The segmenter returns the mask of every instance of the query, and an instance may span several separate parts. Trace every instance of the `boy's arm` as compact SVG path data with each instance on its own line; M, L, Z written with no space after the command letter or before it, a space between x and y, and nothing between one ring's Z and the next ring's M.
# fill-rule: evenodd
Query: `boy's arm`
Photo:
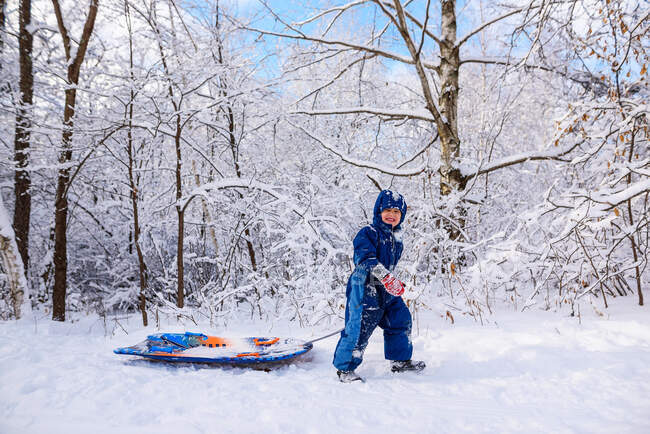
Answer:
M369 226L362 228L353 240L354 252L354 260L355 266L364 270L367 272L371 272L379 263L377 256L377 252L378 236L374 230Z
M380 263L378 262L376 266L372 269L371 274L372 272L373 276L380 280L381 280L388 275L391 274L389 270Z
M381 282L389 293L396 296L402 295L404 291L404 284L387 270L378 260L377 255L378 237L375 230L368 226L362 229L357 235L354 240L354 257L355 265L363 269L371 274Z

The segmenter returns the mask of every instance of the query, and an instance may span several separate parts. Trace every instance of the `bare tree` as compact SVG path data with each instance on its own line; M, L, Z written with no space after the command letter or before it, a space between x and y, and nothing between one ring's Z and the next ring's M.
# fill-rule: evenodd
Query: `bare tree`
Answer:
M174 27L176 16L180 22L193 49L193 53L197 54L198 49L174 1L167 0L169 27L163 26L158 10L158 2L145 3L141 9L131 6L149 26L153 32L162 70L164 86L166 93L165 98L171 106L171 114L162 112L162 108L156 104L158 119L159 124L170 128L161 133L172 138L175 156L174 175L175 208L177 217L177 252L176 256L177 274L176 303L178 308L183 308L185 304L185 268L184 255L185 233L185 208L182 203L184 170L183 166L184 144L187 140L185 136L192 126L191 119L202 111L186 107L191 98L209 78L202 78L193 83L184 69L184 55L178 46L180 40ZM201 71L201 76L212 77L211 71Z
M229 95L229 80L227 74L223 73L219 78L219 96L223 99L224 103L220 109L223 110L227 125L227 134L228 146L231 152L235 173L238 178L242 178L242 172L239 159L240 153L239 148L240 144L236 136L236 124L233 105ZM224 66L223 44L220 25L219 6L217 1L216 18L215 25L216 61L219 66ZM257 263L255 249L251 240L251 233L248 227L244 230L245 236L245 242L253 271L257 272ZM240 200L243 196L239 192Z
M20 23L19 28L20 99L17 105L14 148L15 173L14 177L15 205L13 217L13 225L16 235L16 240L26 274L29 262L29 234L31 207L31 176L28 170L31 126L31 115L32 111L34 82L32 61L33 39L32 32L29 28L31 24L31 0L21 0L19 6Z
M128 158L128 172L130 196L133 214L133 226L134 242L138 259L139 281L140 285L139 308L141 312L144 326L148 326L148 321L146 309L147 270L142 250L140 237L141 231L141 226L139 217L138 198L138 189L137 181L134 175L135 155L135 147L133 137L134 124L133 126L134 108L136 94L134 88L135 84L133 55L134 53L133 41L134 37L129 6L129 1L124 1L126 23L129 36L129 75L130 83L129 102L127 108L126 118L127 128L127 141L126 145Z
M151 9L147 20L155 34L161 62L167 83L167 88L169 100L172 105L174 110L173 121L173 135L175 154L175 181L176 203L175 207L178 221L177 230L177 307L183 308L185 303L184 259L185 214L180 202L183 195L183 186L182 179L183 171L182 148L182 141L183 129L186 124L183 119L182 108L184 95L176 95L174 79L168 63L168 56L163 46L163 37L157 21L156 3L155 2L150 5ZM168 4L171 14L171 3Z
M63 129L59 159L60 168L58 172L57 185L55 200L55 231L54 260L55 276L53 292L53 304L52 319L58 321L65 321L65 304L67 288L67 228L68 206L68 191L71 179L69 163L72 158L72 138L74 131L74 121L78 83L80 72L93 30L98 10L99 0L91 0L88 13L81 36L75 51L73 50L72 39L64 22L63 13L58 0L52 0L59 30L62 38L65 57L68 63L66 80L68 86L65 91L65 102L63 118Z

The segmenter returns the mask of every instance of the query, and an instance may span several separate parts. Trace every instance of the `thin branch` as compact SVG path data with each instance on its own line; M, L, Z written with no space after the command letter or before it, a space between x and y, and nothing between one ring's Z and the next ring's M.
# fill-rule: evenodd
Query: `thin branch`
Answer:
M310 132L301 126L289 122L289 124L298 129L314 140L320 143L322 147L341 158L341 160L354 166L362 168L375 170L382 173L393 176L409 177L418 175L424 172L426 168L425 164L410 170L400 170L378 165L370 162L355 159L338 151L336 148L328 144L323 140L315 136Z
M427 25L429 18L429 12L431 0L427 0L425 19L424 24L422 27L422 31L420 43L417 51L416 58L419 59L421 54L421 53L424 43L426 33L425 33Z
M405 4L403 9L404 9L404 13L406 17L418 27L422 29L425 34L435 41L439 46L442 42L440 38L439 38L428 30L426 28L419 20L408 11L404 8L409 5L410 1ZM381 3L394 10L395 6L385 1Z
M376 186L379 191L381 191L383 190L381 186L378 181L377 181L372 177L368 174L366 174L367 178Z
M337 80L355 65L360 62L364 62L365 60L374 58L377 55L372 55L368 57L362 57L354 61L348 65L343 69L334 77L327 83L313 90L308 94L302 97L296 101L296 104L304 100L314 94L333 84Z
M284 33L275 32L249 27L243 27L244 29L264 35L315 42L327 45L341 46L351 48L362 52L366 52L403 63L408 64L414 64L415 62L411 59L367 45L359 45L344 41L335 41L312 37L305 35L295 35ZM432 70L437 71L438 66L423 61L422 64L425 68Z
M184 20L182 15L178 9L177 5L175 0L170 0L180 20L185 31L193 46L194 46L195 52L198 52L198 47L193 38Z
M424 153L433 143L435 143L438 138L439 138L439 133L438 135L437 131L435 137L420 150L414 154L414 155L398 165L397 168L401 168L407 164L413 161L418 157Z
M99 147L103 145L105 141L109 139L114 133L127 126L125 125L120 125L111 131L100 140L87 154L80 162L76 167L74 172L67 183L63 196L67 196L69 189L76 177L79 173L84 165L90 157Z
M470 32L456 43L456 47L460 47L465 43L472 37L486 28L495 23L502 20L514 15L518 14L524 11L528 11L530 9L538 8L541 6L533 6L531 7L521 8L507 13L491 20L481 25L475 29Z
M66 58L69 61L71 58L71 47L70 38L67 29L63 20L63 16L60 5L58 0L52 0L53 5L58 26L63 42Z

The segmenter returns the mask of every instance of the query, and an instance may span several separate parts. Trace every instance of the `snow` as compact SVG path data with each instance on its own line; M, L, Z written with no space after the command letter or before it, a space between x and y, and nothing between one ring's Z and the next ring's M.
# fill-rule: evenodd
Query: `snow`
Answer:
M151 362L136 357L112 354L114 348L134 344L159 331L180 332L187 328L177 323L143 328L137 315L124 319L81 317L66 323L53 323L42 312L21 321L0 323L0 432L5 433L161 433L174 432L193 433L230 432L303 433L350 432L416 432L637 433L648 432L650 404L650 320L646 308L634 306L630 297L616 300L600 317L597 310L584 303L581 319L558 313L536 311L496 313L485 326L458 314L453 325L442 316L420 313L414 327L415 358L426 361L428 367L422 374L392 374L384 358L381 332L373 334L358 373L367 379L366 383L339 384L331 363L336 337L316 342L307 359L266 372L242 368L224 368ZM254 324L245 320L226 329L192 325L188 330L224 336L272 335L309 339L324 335L331 330L299 328L296 324Z
M0 194L0 237L1 237L13 240L14 238L14 232L11 224L11 220L7 211L4 205L3 197Z
M8 275L9 280L13 280L13 282L9 282L9 286L15 285L15 288L9 290L12 292L16 292L19 298L22 291L22 302L20 308L21 311L28 310L31 308L30 304L25 302L29 297L29 287L27 283L25 275L22 270L24 269L22 258L19 253L12 224L1 194L0 195L0 238L4 241L6 252L3 253L2 264ZM13 269L7 269L13 266Z

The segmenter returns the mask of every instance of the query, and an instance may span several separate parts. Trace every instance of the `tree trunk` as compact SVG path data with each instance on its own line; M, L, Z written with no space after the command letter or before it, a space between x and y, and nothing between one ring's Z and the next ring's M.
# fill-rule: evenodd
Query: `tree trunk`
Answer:
M229 133L229 141L236 173L237 177L241 178L242 176L238 158L238 147L235 135L235 125L234 114L231 106L228 103L227 110L227 114ZM253 271L257 271L256 256L254 246L250 240L251 236L250 230L247 227L244 231L246 238L246 244ZM224 90L222 95L226 96L228 93ZM243 199L243 194L239 193L240 199Z
M178 220L177 264L178 279L177 292L177 305L180 309L184 307L184 248L184 211L181 205L180 201L182 197L182 174L181 137L182 127L180 113L176 118L176 132L175 136L176 158L176 195L177 203L176 207Z
M207 223L211 241L215 250L215 255L218 254L218 243L215 230L212 224L212 219L208 205L204 197L201 197L201 200L203 212L203 218ZM201 180L198 173L196 166L196 161L192 159L192 171L194 175L195 183L196 187L201 187ZM205 232L202 231L202 237L205 237Z
M177 240L177 307L184 308L184 261L183 257L184 233L184 209L181 205L180 200L182 197L182 164L181 139L183 126L180 112L182 103L182 95L178 103L174 100L175 95L172 83L171 74L167 63L167 59L162 44L163 37L154 20L149 22L157 36L157 41L161 62L168 81L168 93L172 105L176 114L176 126L174 140L176 155L175 180L176 186L176 208L178 221Z
M64 124L62 138L62 150L59 157L59 163L61 167L58 173L57 186L55 200L55 226L54 263L53 314L52 320L65 321L65 302L67 290L67 227L68 205L67 191L70 179L70 171L67 165L71 160L72 156L71 143L73 132L73 120L76 101L76 89L72 88L65 91Z
M148 325L148 321L146 309L147 269L140 243L140 234L141 230L139 220L138 197L138 189L133 172L134 162L133 147L132 128L134 92L131 90L131 103L129 109L129 113L127 139L128 171L131 201L133 213L134 237L134 241L138 260L140 289L139 308L141 310L144 327Z
M440 111L444 125L438 125L438 132L440 136L441 146L440 190L442 195L447 195L455 191L465 190L466 181L458 167L458 160L460 149L460 141L458 135L458 127L457 122L458 112L459 70L460 66L459 49L456 45L456 35L457 31L455 9L456 0L443 0L441 5L442 9L441 19L441 41L439 45L441 53L440 70L441 91L438 100Z
M394 0L393 5L398 19L395 23L411 55L421 86L427 109L435 120L441 144L440 183L440 191L443 196L448 195L455 191L463 191L467 181L460 171L458 161L460 150L460 142L458 134L457 113L459 71L460 65L459 48L456 44L456 36L457 30L455 8L456 0L441 0L441 36L438 42L440 49L440 65L437 69L441 84L441 89L437 105L434 100L429 76L421 60L421 47L417 47L410 34L403 6L399 0ZM460 204L458 209L454 210L459 227L464 228L466 211ZM457 240L461 232L452 225L447 225L446 230L449 234L450 239ZM382 1L374 0L382 7Z
M70 171L68 164L72 158L72 142L76 97L76 88L78 84L80 71L94 26L98 7L98 0L91 0L89 11L74 59L72 57L72 48L68 31L63 21L63 15L58 0L52 0L68 63L67 75L68 87L65 92L65 100L62 142L62 150L59 157L60 168L58 174L57 187L55 199L55 223L54 264L55 274L52 298L53 302L52 319L58 321L65 321L65 303L67 288L67 226L68 204L67 193L70 181Z
M148 325L148 321L146 309L146 290L148 285L147 282L147 269L140 243L140 227L137 200L137 187L134 180L133 173L133 161L131 137L131 133L129 131L129 177L131 192L131 198L134 217L133 223L134 225L134 240L138 260L140 289L139 308L141 310L144 327Z
M7 1L5 0L0 0L0 54L2 54L4 50L5 25L6 19L6 14L5 10ZM0 61L0 74L2 73L3 65ZM0 89L5 86L3 83L0 83Z
M138 187L133 173L134 161L134 152L132 132L133 130L133 108L135 97L133 67L133 37L130 13L128 2L124 2L125 13L129 35L129 52L131 88L128 116L127 146L128 162L128 171L131 201L133 213L134 239L138 261L140 289L139 304L139 308L141 312L144 326L148 326L148 319L146 309L147 270L140 244L140 229L138 203Z
M441 40L439 45L441 54L439 73L441 87L438 102L443 123L438 125L438 131L441 143L440 192L443 196L456 192L464 190L468 179L460 172L458 159L460 155L460 141L458 133L458 104L460 60L459 53L459 48L456 44L457 27L455 10L456 0L442 0L441 5ZM465 227L467 211L461 202L454 211L456 221L461 229ZM458 240L462 233L455 225L446 224L446 230L451 240ZM460 257L460 262L464 262L464 258Z
M15 169L14 178L15 204L13 218L13 225L16 237L16 241L21 258L25 273L27 273L29 261L29 232L31 208L31 178L27 168L29 160L30 137L33 96L33 71L32 62L33 34L27 29L31 22L31 0L21 0L19 8L20 22L19 37L20 89L20 100L17 108L15 130L14 153Z
M227 104L227 113L226 115L228 123L229 139L229 143L232 154L236 174L239 179L242 176L238 157L238 146L235 135L235 126L234 113L232 107L228 101ZM255 249L251 241L251 235L250 231L247 227L244 232L246 237L246 245L253 271L257 271L257 265ZM224 62L222 49L223 47L220 37L219 6L219 2L217 2L216 9L216 15L215 28L217 35L218 62L223 65ZM227 101L228 92L226 82L223 78L221 81L223 87L221 91L225 101ZM240 194L239 194L240 198L244 197Z
M635 271L635 279L637 288L638 302L640 306L644 306L644 300L641 282L641 276L640 267L636 264ZM634 152L636 133L636 118L632 128L632 133L630 145L630 150L628 158L628 163L631 163ZM634 262L638 263L637 247L634 236L635 234L633 233L628 236L631 244ZM627 202L628 215L630 224L630 227L634 227L634 221L631 200L630 198ZM632 171L626 176L628 187L632 182Z
M9 223L9 217L0 194L0 257L2 262L2 266L6 274L10 292L11 305L15 319L20 319L22 312L21 308L28 299L27 285L24 270L15 239L15 235L13 230Z

